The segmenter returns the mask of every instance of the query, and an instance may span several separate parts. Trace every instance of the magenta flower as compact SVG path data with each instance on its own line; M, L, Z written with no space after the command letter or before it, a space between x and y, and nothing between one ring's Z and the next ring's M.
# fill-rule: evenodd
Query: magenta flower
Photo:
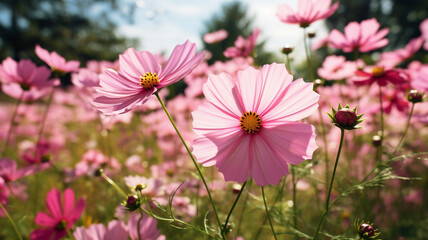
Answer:
M92 224L86 229L82 227L77 227L73 234L76 240L113 240L128 239L128 230L126 225L122 221L114 220L108 223L107 229L103 224Z
M389 28L384 28L379 31L380 25L374 17L373 19L364 20L360 24L356 22L351 22L345 27L344 31L345 35L335 29L332 30L329 35L329 46L334 48L341 49L345 52L351 52L355 50L362 52L367 52L383 47L389 43L388 39L384 38L389 32Z
M53 188L47 195L46 205L49 213L40 212L36 215L35 222L39 225L43 226L46 228L37 229L32 232L30 236L31 240L47 240L45 239L55 240L59 239L66 235L66 229L71 229L73 225L80 217L85 207L85 202L83 198L78 199L75 204L75 197L74 193L71 189L67 188L64 192L64 199L63 203L61 199L61 194L59 190Z
M48 68L43 66L37 67L31 60L25 59L18 62L9 57L4 60L0 66L0 78L3 79L2 89L4 93L16 99L22 98L23 101L33 101L41 98L46 95L52 90L53 86L59 85L59 80L49 80L51 73Z
M301 27L306 28L312 23L318 20L325 19L332 15L337 9L339 3L337 2L330 6L332 0L318 0L314 2L311 0L299 0L298 4L298 8L296 12L287 4L282 4L277 7L276 15L282 22L290 24L299 24Z
M74 60L70 61L66 61L64 57L61 56L54 51L50 53L45 49L44 49L38 45L36 45L35 50L35 52L39 58L43 60L45 63L51 67L53 71L56 71L64 73L79 71L80 62Z
M194 120L193 124L195 133L199 135L195 140L193 146L193 153L199 162L206 166L215 165L228 181L244 182L252 176L257 185L278 184L281 178L289 172L287 164L297 164L306 159L310 159L317 146L315 142L315 130L313 126L298 121L309 116L317 109L319 95L313 91L313 83L305 83L301 78L293 82L293 76L288 73L284 65L274 63L270 65L264 65L260 71L250 67L243 71L238 72L236 81L229 74L211 75L203 87L203 91L207 101L192 113Z
M204 42L208 43L209 44L215 43L219 42L223 40L228 37L228 33L226 30L222 29L219 30L214 32L213 32L205 34L203 37Z
M391 84L398 85L407 83L407 80L403 77L403 73L399 71L391 69L386 69L382 66L374 66L370 69L363 71L359 70L355 72L356 77L352 79L354 84L358 86L365 85L370 85L376 83L381 86L386 86L388 82L393 83Z
M99 95L98 97L94 99L93 104L97 109L107 115L125 113L146 102L149 96L162 88L177 82L191 72L203 59L204 52L196 53L196 45L188 41L183 44L176 46L169 59L163 67L157 62L155 56L146 51L139 52L132 48L127 49L124 54L120 55L119 62L120 71L108 69L100 76L100 87L96 89Z
M260 31L258 28L255 28L252 34L249 35L246 39L241 36L238 36L238 39L234 42L234 47L230 47L225 50L223 54L224 54L224 56L229 58L236 57L245 57L249 56L255 47Z

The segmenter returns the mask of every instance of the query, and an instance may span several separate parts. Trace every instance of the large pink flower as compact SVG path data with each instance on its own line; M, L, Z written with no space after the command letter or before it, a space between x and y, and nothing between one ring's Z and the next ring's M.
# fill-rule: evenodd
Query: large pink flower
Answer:
M394 67L402 62L407 60L411 58L414 54L418 52L421 47L423 43L423 41L422 37L418 37L411 40L409 42L403 49L398 49L394 51L388 52L383 52L381 55L379 65L382 65L390 67Z
M244 57L249 56L255 47L260 31L258 28L255 28L252 34L249 35L246 39L241 36L238 36L238 38L235 42L233 47L231 47L227 48L224 52L224 56L229 58L236 57Z
M344 31L345 35L335 29L332 30L329 35L329 46L334 48L341 49L345 52L351 52L355 50L362 52L367 52L383 47L389 43L388 39L384 38L389 32L389 28L384 28L379 31L380 25L374 17L373 19L364 20L360 24L356 22L351 22L345 27Z
M155 92L162 88L172 84L180 80L193 70L203 59L203 52L196 54L196 45L188 41L183 44L176 46L169 59L163 67L157 62L155 56L146 51L139 52L132 48L127 49L124 54L120 55L119 62L120 71L108 69L100 76L100 87L96 89L100 96L94 99L93 104L100 111L107 115L125 113L147 101L148 97Z
M199 162L206 166L216 165L227 181L245 182L251 175L257 185L278 184L281 178L289 172L287 164L297 164L305 159L309 159L316 148L314 127L298 121L310 115L317 109L319 95L313 91L313 83L306 83L301 79L293 80L293 76L288 73L284 65L275 63L264 66L260 71L248 66L246 70L238 72L236 81L229 74L211 75L203 88L204 95L208 101L201 105L193 114L194 122L194 131L199 135L195 140L193 146L193 153Z
M314 2L311 0L299 0L298 4L298 8L296 12L287 4L282 4L277 7L276 15L282 22L292 24L298 24L302 27L308 27L312 23L318 20L327 18L333 14L337 10L339 2L337 2L330 6L332 0L318 0Z
M55 71L63 72L64 73L78 71L80 65L79 61L72 60L70 61L66 61L64 57L61 56L54 51L50 53L45 49L41 47L38 45L36 45L35 50L35 52L40 59L41 59Z
M66 229L71 229L73 225L80 217L85 207L85 202L83 198L80 198L75 204L75 197L74 193L71 189L67 188L64 193L64 201L61 200L61 194L59 190L53 188L47 195L46 205L48 209L49 214L42 212L38 213L35 218L35 222L39 225L46 227L46 228L37 229L32 232L30 236L31 240L47 240L45 239L55 240L59 239L66 235Z
M18 99L20 98L24 101L34 101L48 94L52 90L53 86L59 85L58 79L52 80L49 79L51 74L50 70L45 66L37 67L31 60L25 59L18 62L9 57L4 60L0 66L0 77L3 83L2 88L3 92L12 97Z

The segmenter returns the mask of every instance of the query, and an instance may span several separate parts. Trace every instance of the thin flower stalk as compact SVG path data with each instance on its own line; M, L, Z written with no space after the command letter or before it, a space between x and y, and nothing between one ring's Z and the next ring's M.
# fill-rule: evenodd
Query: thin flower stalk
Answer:
M315 80L312 68L311 60L310 59L310 55L307 44L307 39L306 28L303 28L303 40L305 51L305 53L307 61L309 74L310 74L310 79L312 83Z
M403 135L395 149L393 150L392 155L393 155L401 148L404 143L404 141L407 136L408 131L410 126L410 121L413 114L415 103L412 103L412 106L408 117L406 126L405 131Z
M332 175L329 189L326 202L326 206L325 210L322 215L319 221L317 228L313 237L311 238L314 240L315 240L318 238L318 234L324 219L324 218L327 214L329 210L331 193L333 186L333 184L337 167L343 143L344 135L344 130L345 129L341 128L341 133L340 142L338 150Z
M383 149L384 131L384 116L383 109L382 90L380 84L379 87L379 94L380 112L380 123L381 133L380 138L381 136L379 149L380 153L379 156L377 160L377 161L381 161Z
M5 214L7 218L11 224L19 240L23 240L22 236L15 223L9 214L4 206L0 200L0 207L1 209Z
M23 96L24 94L24 90L21 94L21 96L19 97L14 110L11 120L10 125L7 136L4 149L3 150L3 155L5 155L8 149L10 140L13 130L13 129L15 125L15 120L18 110L19 107L22 101Z
M222 230L222 234L226 234L225 233L230 216L231 216L234 209L247 183L247 182L248 181L244 182L234 202L228 214Z
M174 128L177 134L181 140L189 155L196 168L201 179L202 180L213 208L215 215L222 239L226 239L223 233L223 231L221 231L222 227L220 220L218 216L218 212L217 211L213 200L209 189L205 179L194 158L190 150L182 136L175 124L174 121L166 108L166 107L159 95L157 91L154 93L161 105L167 116Z
M295 166L291 166L292 181L293 189L293 195L292 199L293 203L293 226L296 230L298 225L297 220L297 203L296 198L297 192L296 185L298 180L296 175Z
M277 237L271 220L269 210L267 206L266 199L265 195L264 188L262 185L261 187L263 200L264 204L267 217L269 221L270 227L275 240L277 240Z

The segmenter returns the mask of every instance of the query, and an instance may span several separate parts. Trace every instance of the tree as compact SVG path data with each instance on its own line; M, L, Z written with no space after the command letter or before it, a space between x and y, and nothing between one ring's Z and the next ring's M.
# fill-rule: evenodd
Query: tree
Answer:
M222 54L228 47L233 46L235 41L239 35L245 37L252 33L254 29L252 19L252 17L247 16L247 7L240 2L233 2L222 6L221 12L212 16L206 23L206 29L202 35L222 29L225 29L228 33L228 37L219 43L210 44L204 43L204 48L212 53L212 57L208 62L211 64L218 60L223 61L228 59ZM272 62L274 57L273 54L269 53L264 50L264 40L258 44L254 50L255 54L255 64L260 65Z
M129 46L138 44L137 40L131 39L131 40L115 35L115 30L117 26L111 19L114 14L120 14L117 9L117 5L115 0L76 0L70 1L48 0L4 0L0 2L0 13L4 16L10 16L10 18L5 17L0 19L0 58L3 59L10 56L17 60L23 58L30 58L36 61L39 61L34 52L35 45L39 44L43 47L51 51L56 50L67 59L75 59L84 62L88 60L113 60L117 59L118 54L122 52Z

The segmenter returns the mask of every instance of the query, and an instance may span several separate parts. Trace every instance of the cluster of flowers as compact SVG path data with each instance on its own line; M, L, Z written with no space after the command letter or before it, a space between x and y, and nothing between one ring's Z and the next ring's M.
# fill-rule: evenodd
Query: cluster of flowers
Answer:
M0 138L6 143L3 152L6 157L0 159L0 202L3 206L0 215L6 218L10 197L15 196L26 199L26 186L19 180L47 169L59 172L64 183L71 184L81 178L101 175L108 179L121 176L126 183L128 196L124 205L130 210L142 210L143 201L147 201L149 209L145 214L124 213L122 205L118 205L115 216L118 220L109 221L107 225L92 224L72 230L85 208L85 200L79 198L76 203L74 191L69 188L65 189L62 201L60 191L54 188L47 195L46 206L49 213L39 212L33 220L43 228L32 231L30 239L59 239L68 234L80 239L165 239L158 229L152 210L170 204L181 219L189 220L197 215L197 205L185 194L211 198L210 191L231 190L226 181L233 181L244 185L251 178L258 186L277 185L290 173L289 167L315 157L314 151L322 145L326 155L334 156L338 143L338 133L332 126L322 131L315 129L330 120L343 131L357 129L362 121L355 108L341 107L340 101L364 109L365 117L364 128L353 135L361 139L368 135L379 135L380 144L393 154L400 149L407 133L401 138L402 129L392 129L386 134L383 126L404 126L409 113L416 128L428 124L428 107L424 99L424 93L428 92L428 64L410 60L422 47L428 51L428 19L420 23L421 36L412 40L402 49L382 53L376 64L368 65L357 55L380 49L388 44L388 28L382 28L375 18L358 22L350 22L342 33L334 28L327 37L312 44L312 51L324 47L356 53L352 62L343 56L328 55L316 73L325 81L296 79L284 65L276 63L255 67L252 55L260 32L257 28L247 39L241 36L223 54L231 60L208 65L203 59L210 54L204 51L197 53L196 45L188 41L175 47L168 59L150 52L127 49L116 62L90 61L81 69L79 61L67 61L55 52L49 52L37 45L34 52L51 68L36 65L29 59L17 61L7 57L0 66L0 79L2 92L18 100L17 106L1 105L0 121L12 123L1 125ZM297 12L285 4L278 6L276 14L282 22L307 28L314 22L331 16L338 7L338 3L331 4L331 0L300 0ZM357 178L362 178L376 162L363 165L362 156L370 155L379 150L368 143L347 144L349 163ZM198 179L191 178L194 168L187 154L205 167L215 166L221 174L214 174L204 190ZM125 133L132 136L115 139L116 149L111 149L107 140L117 126L129 125L138 120L137 127ZM82 129L69 127L74 123L81 124L99 122L99 127L89 142L81 143ZM187 85L185 92L163 103L169 93L167 87L182 79ZM373 239L379 235L370 224L362 223L356 226L362 238ZM224 29L203 36L205 42L214 44L229 37ZM58 88L60 77L70 73L73 85L66 90ZM408 200L421 204L421 191L409 193ZM156 144L133 143L130 139L156 139ZM327 113L332 105L340 107L329 115L314 114L317 110ZM76 143L85 146L76 154L68 146ZM319 166L311 166L318 177L324 169ZM45 97L49 98L45 109L37 103ZM309 184L301 178L300 190L307 189ZM73 157L58 165L59 158L69 155ZM428 147L422 143L414 143L423 151ZM106 142L104 146L96 141L97 137ZM317 133L325 134L324 139L316 138ZM354 140L348 135L344 140L349 143ZM326 202L328 207L331 189ZM223 238L224 230L218 234ZM408 174L403 167L402 174ZM391 151L387 148L396 145Z

